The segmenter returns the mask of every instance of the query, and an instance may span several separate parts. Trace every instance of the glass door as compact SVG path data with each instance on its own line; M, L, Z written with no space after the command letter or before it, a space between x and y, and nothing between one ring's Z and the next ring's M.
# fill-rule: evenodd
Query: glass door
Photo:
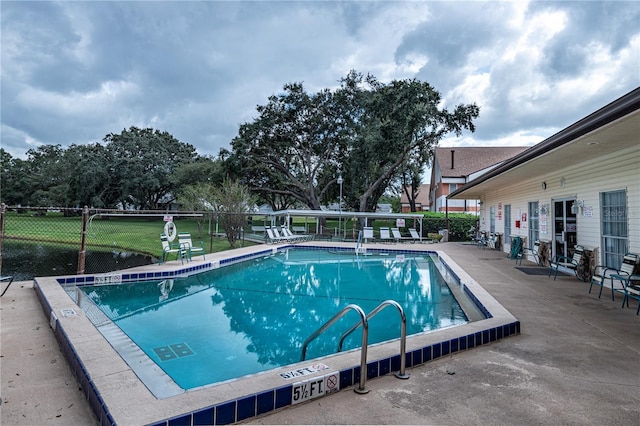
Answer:
M573 255L574 247L577 243L577 216L575 211L572 212L572 207L576 199L557 200L553 200L554 210L554 238L553 255L570 257Z

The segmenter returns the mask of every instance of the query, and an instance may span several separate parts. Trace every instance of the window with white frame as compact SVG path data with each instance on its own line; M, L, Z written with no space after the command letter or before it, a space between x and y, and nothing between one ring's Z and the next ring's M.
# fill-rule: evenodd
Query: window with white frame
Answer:
M602 258L605 266L615 268L619 268L621 264L622 260L628 249L628 227L626 190L600 193L601 217L601 230Z
M504 205L504 240L505 244L510 244L511 242L511 205Z

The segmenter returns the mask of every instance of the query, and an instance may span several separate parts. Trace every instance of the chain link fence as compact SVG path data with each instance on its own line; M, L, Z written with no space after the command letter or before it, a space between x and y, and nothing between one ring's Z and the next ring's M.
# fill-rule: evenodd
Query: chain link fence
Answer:
M190 233L193 239L202 241L207 253L224 250L231 248L220 225L221 213L206 212L160 211L129 211L100 209L11 207L1 204L0 209L0 276L12 275L15 280L29 280L37 276L46 276L102 273L155 263L162 254L161 235L168 220L172 220L178 231ZM476 229L476 218L451 218L447 220L443 218L423 218L423 237L447 228L449 241L464 241L471 239L470 230ZM241 234L240 246L245 245L244 236L256 242L265 241L264 228L267 220L260 215L245 216L245 228ZM338 219L334 219L326 228L321 228L316 238L334 238L337 234ZM315 223L308 225L305 220L303 231L308 232L316 228ZM344 237L352 236L354 240L358 232L354 226L351 232L345 232ZM394 226L393 222L379 221L386 226ZM294 223L292 229L301 228Z
M208 254L224 243L220 237L224 235L219 228L216 214L209 212L128 211L96 209L6 207L4 203L0 208L0 276L13 275L15 280L29 280L36 276L103 273L157 262L162 253L160 237L168 220L172 220L179 232L189 232L195 240L202 240Z

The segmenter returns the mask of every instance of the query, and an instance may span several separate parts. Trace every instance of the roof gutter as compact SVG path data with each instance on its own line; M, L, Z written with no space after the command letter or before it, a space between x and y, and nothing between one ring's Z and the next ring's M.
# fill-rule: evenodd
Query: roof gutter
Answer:
M559 132L518 155L508 160L494 169L449 194L446 199L453 198L476 186L513 168L533 160L546 153L569 143L574 140L640 109L640 87L639 87Z

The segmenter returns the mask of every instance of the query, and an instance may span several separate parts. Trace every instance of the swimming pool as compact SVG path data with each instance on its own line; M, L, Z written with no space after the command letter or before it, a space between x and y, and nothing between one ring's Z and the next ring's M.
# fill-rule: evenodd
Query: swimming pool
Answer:
M466 323L468 318L439 271L442 267L437 256L376 253L368 255L356 255L353 250L333 251L312 250L295 247L251 260L185 277L118 284L86 285L78 288L129 338L182 389L191 389L299 362L304 340L343 307L353 303L369 313L385 300L395 300L405 309L407 336L419 333ZM341 334L356 322L357 316L344 317L310 344L305 359L311 359L333 354L337 351ZM383 310L369 322L368 344L379 343L400 337L399 314L392 310ZM345 339L342 350L360 347L362 332L360 328ZM111 339L118 332L108 322L106 334L117 351L122 352L117 342L123 338ZM100 319L95 325L102 331L104 320ZM466 307L474 306L466 299ZM472 312L476 320L481 314ZM132 350L127 342L126 351Z
M160 398L152 393L141 379L141 373L134 371L87 317L95 315L106 317L102 312L83 312L66 291L71 287L110 283L161 280L182 277L247 260L271 255L285 249L286 245L273 246L254 246L207 256L207 260L182 265L178 262L99 275L35 278L34 288L55 335L83 392L101 424L140 424L159 425L180 424L226 424L236 422L296 403L295 397L303 387L320 378L332 378L336 386L333 390L350 388L360 381L360 357L357 350L326 356L319 360L302 362L233 380L178 393L169 397ZM372 245L367 246L369 252L385 253L389 256L419 254L437 256L443 265L441 272L445 279L459 282L459 290L467 293L487 318L412 336L407 339L406 368L483 345L520 333L520 323L444 252L433 250L434 245ZM398 340L370 346L366 361L366 380L398 371L400 364ZM347 243L314 242L299 244L324 250L354 248ZM167 379L158 376L158 367L150 367L143 379L164 383ZM135 353L131 353L130 363L142 362Z

